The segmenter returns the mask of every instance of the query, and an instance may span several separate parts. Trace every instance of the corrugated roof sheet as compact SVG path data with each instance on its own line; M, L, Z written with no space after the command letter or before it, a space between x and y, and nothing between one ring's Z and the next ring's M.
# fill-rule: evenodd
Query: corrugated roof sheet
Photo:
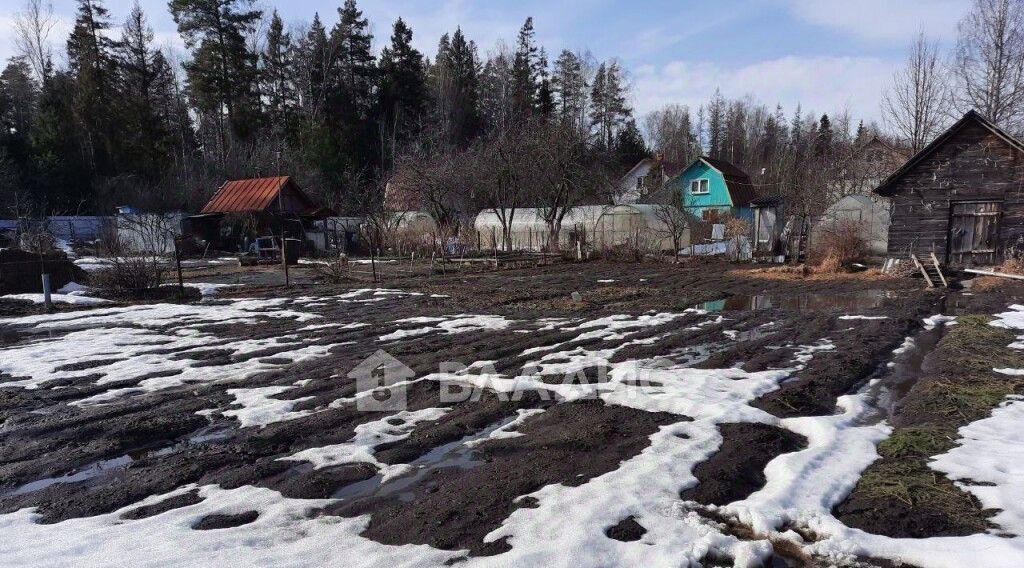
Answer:
M307 208L312 208L311 202L299 188L286 176L274 177L245 179L228 181L220 188L203 208L201 213L218 213L264 211L272 204L284 187L290 183L301 201L307 204Z

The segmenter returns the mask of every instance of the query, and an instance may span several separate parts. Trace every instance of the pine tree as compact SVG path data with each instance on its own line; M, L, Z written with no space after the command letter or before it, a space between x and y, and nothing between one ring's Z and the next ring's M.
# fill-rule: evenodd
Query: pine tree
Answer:
M411 45L413 35L411 30L400 17L394 25L390 46L385 48L381 53L380 64L379 116L382 130L388 134L389 144L393 152L396 144L408 138L419 129L425 114L428 100L424 61L422 54Z
M193 103L215 130L221 160L226 156L228 136L246 140L252 133L258 122L259 103L257 93L257 55L251 51L245 39L262 16L262 11L246 9L252 4L252 0L169 0L170 12L187 47L192 50L192 60L185 64L189 92Z
M591 124L597 127L599 140L602 147L611 150L614 146L614 140L619 128L631 117L632 112L626 103L626 95L620 68L617 62L612 61L600 66L595 76L591 94Z
M267 32L266 45L262 54L261 91L266 99L266 114L274 137L290 139L294 131L293 121L298 102L294 78L296 59L290 33L285 32L283 22L275 9Z
M587 107L587 86L583 62L580 57L571 51L563 50L556 61L554 67L554 75L552 81L557 114L562 124L570 126L580 133L584 132L587 127L586 119Z

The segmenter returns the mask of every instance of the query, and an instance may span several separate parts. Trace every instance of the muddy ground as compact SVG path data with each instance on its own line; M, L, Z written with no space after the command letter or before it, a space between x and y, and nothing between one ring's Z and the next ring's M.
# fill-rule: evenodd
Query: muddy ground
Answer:
M700 262L681 265L592 262L506 271L450 274L385 282L386 287L420 294L375 303L307 302L302 306L325 322L354 322L367 325L302 331L303 324L289 319L260 318L254 323L201 326L226 341L299 334L308 345L333 345L326 357L294 362L286 349L268 348L244 357L261 357L277 367L245 379L245 388L288 386L278 399L298 401L291 410L314 412L259 427L243 427L223 411L237 407L223 384L198 383L147 393L132 393L99 406L71 403L118 388L131 387L151 375L100 384L105 361L82 364L78 378L35 389L0 388L0 513L35 506L46 523L107 513L187 484L258 485L301 499L344 497L320 515L372 515L364 536L388 544L420 544L477 555L501 554L510 545L483 539L517 508L532 506L523 496L549 484L577 485L610 471L647 447L652 432L686 417L584 400L563 404L535 393L510 402L487 390L480 400L457 404L439 419L417 423L408 437L376 447L376 459L385 464L420 464L417 475L381 484L375 467L351 463L316 469L310 463L280 460L299 451L349 441L359 426L388 416L335 403L358 392L348 372L381 347L421 376L434 372L441 361L488 362L502 375L521 373L532 348L558 346L559 351L616 347L609 360L662 359L665 365L756 371L787 367L799 348L828 338L835 348L821 351L777 389L759 398L753 405L780 418L832 414L838 397L857 391L871 378L884 378L887 361L908 335L921 332L921 319L957 304L958 309L1005 307L1020 291L1014 287L963 297L959 291L925 291L920 280L849 276L806 279L778 279L723 263ZM803 448L806 440L786 430L761 423L720 424L723 441L718 451L693 471L700 483L681 492L679 499L717 506L742 499L764 486L764 467L773 457ZM926 515L906 522L907 511L861 495L862 490L836 509L844 522L879 534L922 536L965 533L984 527L984 523L952 528ZM584 338L559 326L524 326L543 319L592 320L611 315L641 315L700 308L618 340ZM433 332L381 341L381 337L411 327L397 319L486 313L514 321L509 327L454 334ZM244 297L287 297L296 306L303 297L337 295L366 285L315 285L307 273L289 291L268 284L224 289L214 302ZM152 352L214 368L239 359L215 345L164 352L155 344ZM935 418L911 403L924 386L906 385L897 393L895 422L917 428ZM438 382L420 381L408 390L409 411L441 407ZM125 517L142 518L201 500L194 492L132 510ZM33 330L0 324L3 350L40 339ZM208 530L254 522L255 511L229 516L209 516L193 529ZM517 426L518 437L480 439L530 409L547 409ZM635 540L646 530L630 517L606 531L610 539ZM603 369L585 366L577 376L580 381L601 380ZM480 438L471 451L445 449L471 438ZM213 272L192 276L205 282L218 280ZM888 319L840 319L849 314ZM20 378L0 375L0 382Z

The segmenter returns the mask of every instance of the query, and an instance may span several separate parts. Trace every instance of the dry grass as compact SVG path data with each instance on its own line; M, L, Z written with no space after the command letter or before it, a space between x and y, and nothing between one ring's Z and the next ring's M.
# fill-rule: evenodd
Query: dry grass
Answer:
M864 229L863 224L849 221L838 221L824 231L819 242L815 244L810 256L818 271L825 273L839 273L849 269L853 263L860 262L867 256L868 244L864 236Z
M877 268L871 268L858 272L834 272L806 265L781 265L749 270L733 270L728 273L735 276L755 278L768 280L791 281L805 280L814 281L828 281L832 280L845 281L865 281L888 280L893 278L883 273Z

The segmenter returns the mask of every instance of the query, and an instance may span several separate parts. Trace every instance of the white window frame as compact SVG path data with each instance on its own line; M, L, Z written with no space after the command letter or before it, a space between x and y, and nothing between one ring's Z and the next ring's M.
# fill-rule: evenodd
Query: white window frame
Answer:
M705 195L710 193L710 182L709 178L699 178L690 181L690 193L693 195ZM705 187L702 191L700 188L702 185ZM696 184L696 189L694 189Z

